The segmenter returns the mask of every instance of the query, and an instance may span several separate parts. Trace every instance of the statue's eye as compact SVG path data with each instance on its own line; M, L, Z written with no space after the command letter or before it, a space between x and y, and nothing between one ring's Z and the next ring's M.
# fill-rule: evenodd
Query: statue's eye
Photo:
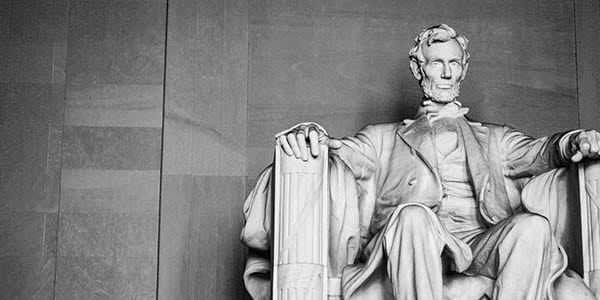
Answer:
M437 66L441 65L441 62L437 61L434 61L432 62L431 63L432 66Z
M454 66L454 67L459 65L459 63L455 61L453 61L449 64L452 66Z

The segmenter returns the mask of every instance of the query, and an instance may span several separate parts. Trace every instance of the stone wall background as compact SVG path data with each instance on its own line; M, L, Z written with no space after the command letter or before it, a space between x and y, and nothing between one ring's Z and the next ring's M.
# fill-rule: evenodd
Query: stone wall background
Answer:
M274 134L301 121L319 121L334 136L350 135L367 123L395 121L412 116L419 101L419 89L408 69L407 51L419 29L444 21L470 37L471 65L462 89L462 100L473 119L505 123L537 136L578 127L600 128L599 58L595 53L600 45L600 10L598 0L457 1L403 0L358 1L204 0L0 0L0 269L0 299L244 299L242 278L245 250L238 240L242 222L242 204L259 171L271 162Z
M166 12L165 0L6 0L0 2L0 175L0 269L0 299L152 299L156 297L162 124L163 104Z

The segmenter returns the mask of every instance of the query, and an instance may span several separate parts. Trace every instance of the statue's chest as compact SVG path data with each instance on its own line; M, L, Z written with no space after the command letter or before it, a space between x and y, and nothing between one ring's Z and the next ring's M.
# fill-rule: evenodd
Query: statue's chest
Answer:
M435 149L436 155L439 158L444 158L452 153L457 150L458 146L458 138L456 122L453 120L447 120L443 119L434 123L431 130L432 143Z
M385 160L381 161L377 179L377 190L378 206L383 207L394 207L398 205L411 202L424 204L431 207L436 205L439 201L441 196L441 184L435 165L421 153L416 149L404 144L395 148Z

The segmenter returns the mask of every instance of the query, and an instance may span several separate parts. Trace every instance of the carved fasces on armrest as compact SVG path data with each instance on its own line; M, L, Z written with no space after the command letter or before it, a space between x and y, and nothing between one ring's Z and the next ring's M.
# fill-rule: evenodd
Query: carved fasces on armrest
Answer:
M275 150L275 175L274 208L273 247L273 299L283 300L298 299L308 300L327 299L327 248L328 239L327 174L328 148L324 145L320 145L320 154L316 157L309 156L308 162L288 156L283 152L278 141Z
M578 164L579 182L579 193L581 208L582 240L584 271L584 279L588 285L597 296L600 295L600 161L590 161Z
M579 194L581 206L582 242L582 246L584 269L584 279L596 296L600 295L600 161L589 161L584 163L580 163L578 167L579 179Z

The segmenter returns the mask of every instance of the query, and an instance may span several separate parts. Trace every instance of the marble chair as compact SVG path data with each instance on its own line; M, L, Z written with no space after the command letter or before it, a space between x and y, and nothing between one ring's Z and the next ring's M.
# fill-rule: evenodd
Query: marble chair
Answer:
M285 155L277 145L273 175L274 181L273 202L272 299L288 300L342 299L341 273L344 267L355 260L358 252L361 216L359 203L336 203L329 192L329 185L334 184L339 187L344 178L331 178L330 163L326 146L321 146L321 155L306 162ZM600 295L600 199L600 162L587 162L548 172L533 178L522 179L522 200L526 210L545 216L550 220L555 235L568 254L570 267L556 282L556 299L594 299L587 290L581 288L582 280L596 295ZM466 288L463 274L445 275L445 298L456 299L453 294ZM483 288L480 299L488 299ZM490 278L490 287L493 282Z

